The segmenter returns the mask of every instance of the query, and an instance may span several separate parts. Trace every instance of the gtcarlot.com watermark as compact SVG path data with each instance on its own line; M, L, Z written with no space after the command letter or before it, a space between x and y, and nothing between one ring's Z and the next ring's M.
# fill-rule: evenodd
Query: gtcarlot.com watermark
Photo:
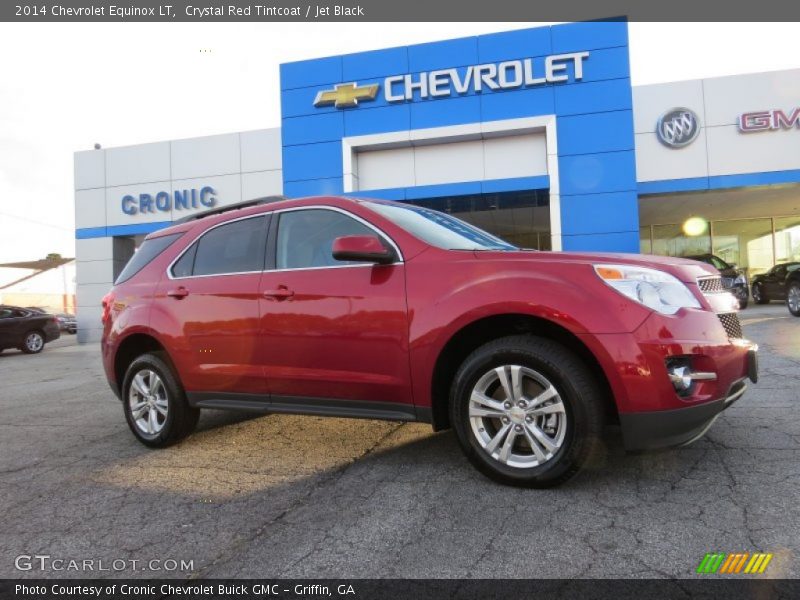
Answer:
M115 559L93 558L76 559L40 554L29 555L22 554L15 557L14 566L18 571L51 572L128 572L132 571L169 572L194 571L194 560L174 559L170 558L142 560L134 559Z

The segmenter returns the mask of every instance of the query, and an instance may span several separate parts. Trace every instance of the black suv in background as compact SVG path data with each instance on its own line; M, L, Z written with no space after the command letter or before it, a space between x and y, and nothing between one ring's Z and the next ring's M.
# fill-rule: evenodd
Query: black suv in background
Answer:
M743 270L739 268L734 264L730 264L713 254L703 254L701 255L687 256L686 258L706 263L716 268L722 274L722 284L725 289L729 291L736 297L739 302L739 308L744 310L747 306L749 297L747 280Z
M752 278L751 288L754 301L758 304L766 304L773 300L786 301L790 278L793 281L797 281L796 271L800 268L800 262L789 262L776 265L765 273L757 275Z

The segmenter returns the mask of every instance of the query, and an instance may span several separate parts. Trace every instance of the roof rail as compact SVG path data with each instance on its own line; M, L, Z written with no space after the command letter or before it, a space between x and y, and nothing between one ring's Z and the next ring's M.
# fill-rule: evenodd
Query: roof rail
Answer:
M201 219L209 216L221 214L229 211L242 209L287 199L283 195L273 195L249 200L214 208L204 211L192 214L177 220L172 224L180 224L195 220Z

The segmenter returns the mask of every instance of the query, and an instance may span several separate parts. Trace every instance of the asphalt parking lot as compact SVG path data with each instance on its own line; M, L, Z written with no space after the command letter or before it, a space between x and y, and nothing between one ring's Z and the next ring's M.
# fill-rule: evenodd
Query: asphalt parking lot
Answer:
M0 357L0 577L151 576L198 577L434 577L461 578L692 577L705 552L774 552L766 577L800 577L800 323L781 305L748 308L742 315L746 335L761 345L761 381L718 420L707 436L690 447L653 454L625 455L618 437L611 435L604 461L562 487L544 492L513 489L490 483L463 459L452 432L433 434L426 425L274 415L255 418L218 412L203 413L198 433L173 449L149 451L134 440L104 379L97 346L78 346L70 335L33 357L6 350ZM17 571L14 557L39 554L68 559L194 561L186 570L151 572L126 568L119 572Z

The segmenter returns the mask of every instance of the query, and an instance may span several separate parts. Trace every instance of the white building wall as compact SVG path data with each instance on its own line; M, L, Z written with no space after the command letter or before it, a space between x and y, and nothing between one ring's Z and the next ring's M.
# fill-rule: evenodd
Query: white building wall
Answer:
M633 99L637 170L637 179L641 182L779 171L800 169L800 128L743 133L738 130L737 119L741 113L778 109L788 113L800 106L800 69L633 87ZM681 148L669 148L657 140L655 131L658 118L667 111L677 107L689 108L696 113L700 121L701 131L693 143Z
M282 194L282 157L280 128L253 131L105 149L76 152L74 156L76 229L100 228L95 233L108 235L76 240L78 335L79 342L98 341L101 335L101 299L108 292L125 261L114 257L124 255L118 242L116 254L113 237L114 227L175 220L208 208L202 205L195 209L161 211L132 215L125 214L122 209L122 198L129 193L136 198L145 192L154 198L158 192L166 191L174 199L176 190L191 190L211 186L215 189L216 206L223 206L258 197Z

